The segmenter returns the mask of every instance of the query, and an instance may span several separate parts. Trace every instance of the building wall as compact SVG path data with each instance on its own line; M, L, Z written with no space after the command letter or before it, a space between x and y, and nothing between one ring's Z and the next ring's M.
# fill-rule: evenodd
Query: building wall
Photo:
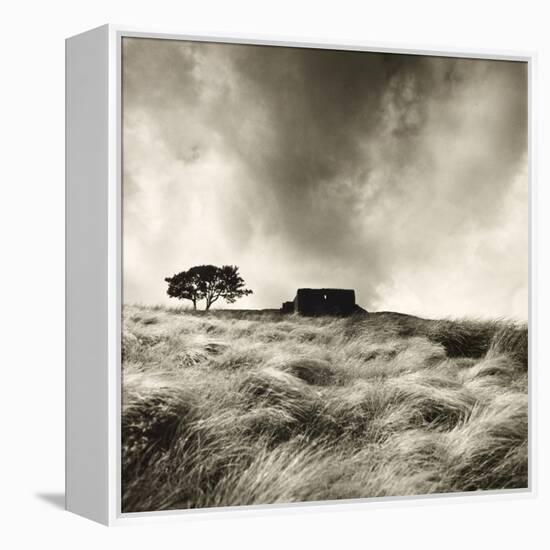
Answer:
M355 309L355 294L354 290L342 289L298 289L294 302L294 307L295 311L303 315L348 315L353 313Z

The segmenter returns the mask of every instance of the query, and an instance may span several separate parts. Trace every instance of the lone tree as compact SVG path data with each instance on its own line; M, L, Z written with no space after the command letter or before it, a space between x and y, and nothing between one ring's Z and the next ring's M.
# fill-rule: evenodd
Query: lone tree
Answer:
M210 265L201 265L192 267L164 280L168 283L167 293L170 297L191 300L196 311L197 301L204 299L206 303L205 310L209 310L213 303L221 298L229 303L233 303L240 297L252 294L252 290L246 289L244 281L238 272L238 266L225 265L221 267Z

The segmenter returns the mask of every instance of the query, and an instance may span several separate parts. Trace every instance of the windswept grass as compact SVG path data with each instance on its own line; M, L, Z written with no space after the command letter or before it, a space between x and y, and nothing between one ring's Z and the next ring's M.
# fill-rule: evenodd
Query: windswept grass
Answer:
M122 506L124 512L171 509L517 488L527 487L527 410L528 353L527 327L507 322L431 321L389 312L349 318L305 318L270 312L219 311L206 314L159 307L125 306L123 329L122 465Z

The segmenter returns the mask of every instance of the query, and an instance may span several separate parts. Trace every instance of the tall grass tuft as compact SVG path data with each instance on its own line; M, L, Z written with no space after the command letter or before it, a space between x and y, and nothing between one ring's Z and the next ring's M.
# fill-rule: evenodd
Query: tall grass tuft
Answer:
M495 333L489 347L487 354L488 357L494 357L500 355L505 355L519 362L526 370L528 365L528 330L526 325L518 325L511 323L501 326Z

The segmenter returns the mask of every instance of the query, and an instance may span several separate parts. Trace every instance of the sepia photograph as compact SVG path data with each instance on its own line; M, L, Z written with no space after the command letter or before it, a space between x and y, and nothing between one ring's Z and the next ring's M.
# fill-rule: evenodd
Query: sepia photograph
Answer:
M121 54L122 304L121 366L121 507L123 513L480 492L529 488L528 356L529 275L528 63L520 61L289 46L276 46L124 36Z

